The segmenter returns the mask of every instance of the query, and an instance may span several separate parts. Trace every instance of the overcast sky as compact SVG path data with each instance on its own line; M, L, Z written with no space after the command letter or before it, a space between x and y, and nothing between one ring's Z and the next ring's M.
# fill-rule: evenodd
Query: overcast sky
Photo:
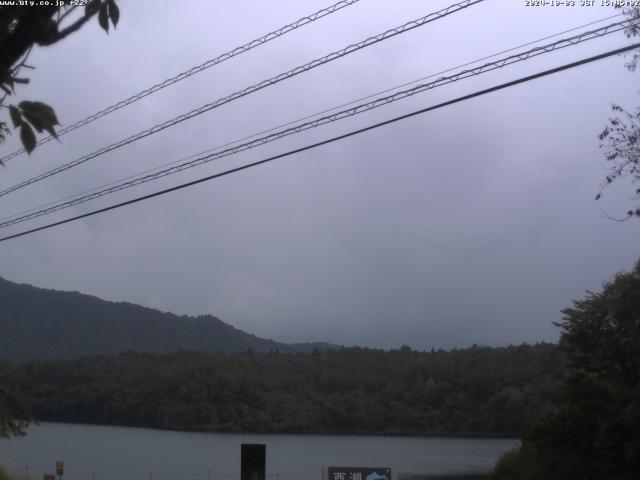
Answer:
M603 218L603 211L619 216L633 205L631 184L614 185L598 203L593 200L607 167L596 136L607 123L612 101L633 109L640 104L637 75L624 69L625 58L618 56L432 112L297 155L152 200L0 244L0 277L47 288L75 290L112 300L132 302L180 314L212 314L245 331L281 341L326 341L388 348L406 344L418 349L485 344L492 345L557 340L560 311L619 271L630 268L640 255L637 221L619 223ZM612 7L527 7L524 0L489 0L251 95L0 199L1 217L71 195L409 81L618 13ZM31 81L14 99L42 100L52 105L65 126L160 81L330 4L331 0L226 2L137 0L120 2L121 22L108 36L93 22L58 45L33 51ZM165 120L355 42L449 5L449 1L365 0L252 51L203 72L37 149L31 157L17 157L0 170L0 187L5 188ZM478 77L472 78L348 119L0 232L4 235L77 214L279 153L499 83L627 44L629 40L619 33ZM17 137L0 146L5 154L18 148Z

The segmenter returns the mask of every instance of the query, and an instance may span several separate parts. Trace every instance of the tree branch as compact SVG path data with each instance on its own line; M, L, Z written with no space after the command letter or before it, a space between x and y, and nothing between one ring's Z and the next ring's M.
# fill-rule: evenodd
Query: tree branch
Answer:
M628 217L622 218L617 218L613 217L608 214L603 210L600 212L603 214L603 218L621 223L627 221L627 220L632 217L629 215L626 216Z
M60 15L58 19L58 26L60 26L60 24L64 19L67 16L74 11L77 7L75 5L70 7L69 7L67 11Z
M41 42L43 43L39 43L44 46L48 46L53 44L63 39L70 34L80 29L93 15L86 15L80 18L70 25L64 29L60 31L54 36L46 42Z

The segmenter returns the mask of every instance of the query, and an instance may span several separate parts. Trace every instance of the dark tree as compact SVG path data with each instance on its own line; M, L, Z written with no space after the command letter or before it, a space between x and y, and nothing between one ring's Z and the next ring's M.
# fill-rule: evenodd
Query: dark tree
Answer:
M408 349L387 351L356 348L317 350L313 353L241 353L231 354L183 352L165 355L134 353L66 359L33 360L20 364L0 361L0 375L22 392L37 420L137 426L179 430L272 433L310 433L481 436L520 436L526 423L556 404L563 361L556 345L540 344L494 348L480 347L447 351L419 352Z
M533 425L525 434L521 450L505 456L496 469L496 479L520 480L539 478L552 479L640 479L640 260L631 272L618 274L611 282L605 284L601 293L589 293L585 299L574 302L574 306L563 311L564 319L559 325L562 330L561 344L567 363L567 372L563 387L563 398L559 410Z
M0 385L0 438L8 438L12 436L20 436L24 435L24 430L28 425L32 419L31 412L22 399L10 390Z

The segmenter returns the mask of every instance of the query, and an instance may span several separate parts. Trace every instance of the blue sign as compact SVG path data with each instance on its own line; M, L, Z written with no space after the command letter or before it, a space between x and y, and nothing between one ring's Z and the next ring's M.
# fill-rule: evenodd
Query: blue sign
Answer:
M328 467L328 480L392 480L391 475L391 469L382 467L381 468L363 467Z

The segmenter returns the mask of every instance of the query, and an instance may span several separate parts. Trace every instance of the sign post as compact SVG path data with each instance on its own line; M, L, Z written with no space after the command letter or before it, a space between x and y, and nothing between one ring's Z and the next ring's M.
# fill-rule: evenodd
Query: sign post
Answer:
M266 444L241 444L241 480L265 480L266 460Z
M327 467L327 480L392 480L391 469L384 467L372 468L374 467Z

